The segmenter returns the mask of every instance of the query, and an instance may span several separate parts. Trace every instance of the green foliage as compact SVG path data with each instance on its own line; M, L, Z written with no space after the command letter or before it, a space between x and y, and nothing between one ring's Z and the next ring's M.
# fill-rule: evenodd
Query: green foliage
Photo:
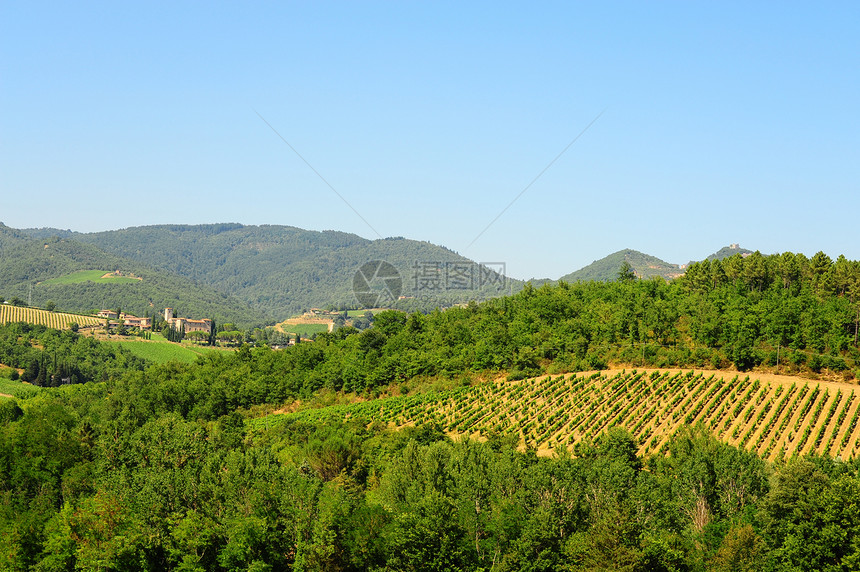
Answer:
M164 270L153 270L140 262L107 253L93 245L70 239L53 237L37 240L13 233L6 227L0 227L0 234L8 239L0 243L0 288L15 300L30 296L32 286L32 303L39 307L52 300L63 311L87 313L94 308L121 308L134 315L143 316L157 308L181 306L190 316L213 317L219 320L237 322L246 326L267 321L267 312L252 309L232 296L221 293L208 286L197 284L186 277ZM92 268L122 269L142 279L123 278L99 279L105 273ZM102 272L96 278L95 272Z
M149 392L104 385L65 387L27 400L19 407L12 402L0 403L0 550L7 567L14 569L73 569L77 568L230 570L237 569L389 570L712 570L852 568L860 554L853 540L860 517L860 479L857 464L807 458L772 468L753 454L720 443L701 430L682 432L668 442L669 456L639 457L637 442L626 432L614 429L579 447L575 456L538 457L503 439L451 441L431 425L391 431L375 423L290 420L268 428L260 423L251 427L235 412L201 423L159 404L182 386L163 388L155 375ZM181 379L188 366L170 366Z
M23 411L19 406L15 400L4 399L0 399L0 425L10 423L18 420L23 415Z
M90 248L94 246L127 263L132 260L151 269L192 280L196 283L236 297L272 321L315 307L354 308L356 301L352 291L353 275L365 262L384 259L397 269L403 281L403 295L416 297L398 302L397 306L407 311L424 310L498 296L509 292L509 283L481 285L471 261L443 247L398 237L371 241L349 233L330 231L318 232L277 225L249 226L229 223L205 225L158 225L86 234L38 229L25 231L36 237L51 240L52 232ZM471 288L460 290L455 288L414 291L415 261L440 265L444 272L445 263L466 264L476 275ZM212 309L200 311L184 301L195 299L191 291L182 299L184 308L192 315L216 315ZM128 268L112 264L101 264L90 268ZM238 319L235 313L226 321L249 322L248 318ZM146 281L150 276L129 268ZM177 305L165 302L161 307ZM132 309L133 305L123 304L124 308Z
M294 324L292 325L284 325L283 328L285 332L296 334L309 338L315 336L313 335L329 331L328 330L328 324Z
M0 363L25 370L21 376L21 380L41 386L54 386L104 380L119 377L130 370L142 370L145 362L128 352L66 330L62 331L24 323L0 325Z
M755 427L779 423L778 410L789 419L840 419L853 429L857 420L824 390L796 387L770 397L770 388L748 378L727 383L692 374L547 377L509 384L505 400L537 435L576 421L593 429L571 455L563 442L554 457L537 457L532 434L521 451L500 420L485 442L446 439L445 431L469 434L486 415L468 400L499 385L464 383L444 394L414 392L384 401L369 399L383 387L406 387L426 378L468 379L497 372L584 369L619 359L678 364L719 359L754 360L777 344L786 352L786 369L813 366L857 369L857 348L852 336L858 295L853 263L816 258L748 256L692 265L686 278L673 283L651 280L528 287L515 296L428 314L379 313L366 331L346 327L278 352L245 344L233 352L207 352L192 363L147 364L123 349L74 334L19 324L0 327L0 362L24 369L24 377L49 385L72 370L83 379L103 382L40 389L36 395L0 402L0 561L8 569L273 570L613 570L854 569L859 565L860 479L857 462L810 456L772 465L749 452L720 443L702 429L678 433L664 445L669 454L639 455L641 437L659 446L656 436L618 427L634 395L660 390L679 423L698 418L697 403L711 404L716 432L736 430L743 441L738 418ZM356 406L332 406L285 416L279 424L267 417L248 422L244 414L296 398L318 399L322 388L330 395L352 391L369 398ZM590 394L594 401L580 420L557 416L562 397ZM438 419L440 398L448 399L457 415ZM820 442L825 433L808 429L804 439ZM638 409L640 420L656 414L656 407ZM779 424L775 432L798 432L796 427ZM215 235L239 230L229 227L210 229ZM0 246L16 241L0 232ZM754 405L773 408L755 416ZM415 424L398 432L388 427Z
M636 279L636 275L634 270L630 263L625 259L620 266L617 276L617 281L622 282L628 282Z
M589 281L610 282L620 278L619 269L625 267L624 275L626 279L638 277L646 279L657 277L668 279L680 276L683 272L677 264L671 264L652 256L630 249L626 249L609 255L583 268L563 276L558 280L570 283L581 281Z
M152 363L161 363L174 362L191 363L201 356L216 349L186 344L181 344L165 341L132 340L115 341L105 342L121 348L140 358Z
M114 284L132 284L138 281L136 278L115 275L105 276L108 272L101 270L83 270L70 273L66 275L48 279L41 283L45 285L58 285L75 284L87 282Z
M0 393L6 394L18 398L25 398L36 394L39 392L39 388L30 384L15 380L0 377Z

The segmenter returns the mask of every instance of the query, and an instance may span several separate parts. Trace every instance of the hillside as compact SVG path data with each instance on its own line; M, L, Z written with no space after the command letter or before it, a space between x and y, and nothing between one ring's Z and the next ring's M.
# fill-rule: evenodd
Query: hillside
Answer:
M266 322L267 316L235 298L197 284L190 279L163 271L152 270L142 263L104 252L94 245L67 239L52 238L41 240L31 239L12 229L0 226L0 294L7 298L17 297L27 302L31 297L33 306L42 307L50 300L62 311L86 313L98 308L120 308L135 315L153 314L167 307L177 308L184 315L210 317L219 322L231 322L250 325ZM75 280L74 273L85 270L110 272L118 270L137 278L126 280Z
M40 237L50 236L54 233L93 245L111 254L135 260L152 268L177 274L236 297L272 317L284 317L312 307L355 307L356 301L353 291L353 279L358 269L369 261L382 260L394 265L402 280L400 307L407 309L426 309L485 299L519 290L520 282L509 284L492 274L489 287L479 285L479 268L470 260L448 249L428 243L400 238L368 240L353 234L334 231L309 231L293 227L272 225L254 226L228 223L205 225L157 225L86 234L52 229L30 229L21 232ZM470 272L469 280L455 282L452 272Z
M502 380L446 391L302 411L287 418L329 423L359 419L402 427L434 422L449 434L489 437L494 434L514 435L520 447L530 446L547 455L557 448L573 449L574 443L594 438L612 427L623 427L639 442L639 454L660 453L678 429L701 424L719 440L753 451L765 459L776 460L799 454L827 454L844 458L855 458L860 452L860 406L855 385L769 375L762 378L725 372L635 371L551 376L513 381Z
M736 243L722 248L718 251L706 257L706 260L712 261L715 260L722 260L736 254L747 255L752 254L753 251L740 247Z
M757 253L725 264L695 263L677 283L649 280L562 283L536 288L528 284L516 295L428 314L381 311L368 329L342 328L281 350L245 346L230 352L212 351L190 363L147 363L131 353L149 356L163 346L139 341L113 345L74 334L15 324L0 328L0 361L15 368L2 371L0 413L0 554L11 569L378 570L838 570L829 554L845 554L846 570L860 557L850 539L857 537L860 481L856 459L860 441L860 402L857 398L860 262L789 254L765 257ZM33 398L18 393L17 377L44 385ZM735 566L739 550L748 558L743 567ZM811 562L807 553L826 555Z
M94 326L103 324L105 320L92 316L50 311L27 307L20 307L2 303L0 307L0 325L8 323L24 322L36 325L42 325L56 329L66 329L73 323L83 326Z
M668 279L675 278L683 274L683 270L676 264L672 264L655 257L630 249L625 249L614 253L594 262L587 266L561 277L560 280L567 282L588 281L597 281L604 282L617 280L619 269L624 261L628 262L638 277L647 279L655 276L659 276Z
M6 226L0 221L0 251L7 248L18 245L28 240L30 234L26 231L21 231Z
M353 279L357 270L368 261L383 260L393 264L402 280L401 299L392 306L409 311L426 310L518 292L524 283L517 280L501 280L494 276L490 287L477 287L478 266L472 261L444 247L400 237L370 240L348 233L333 231L309 231L294 227L275 225L249 226L236 223L203 225L156 225L93 233L84 233L52 228L26 229L17 232L42 239L58 236L94 245L106 252L135 260L150 267L180 275L242 300L270 318L279 319L313 307L355 307L357 302L353 292ZM621 263L627 260L638 277L646 279L656 276L671 280L683 274L683 267L632 249L626 249L613 253L559 279L567 282L616 280ZM470 268L470 286L450 288L446 278L451 263ZM711 260L751 251L731 245L707 256ZM536 287L553 280L531 280Z
M626 249L611 254L559 279L567 282L584 281L613 281L617 279L620 266L626 260L632 267L637 277L646 279L657 276L670 280L683 275L685 268L695 261L690 262L686 265L680 265L666 262L656 257L630 249ZM734 244L722 248L718 251L707 256L703 260L721 260L739 254L746 256L753 252ZM545 281L532 281L536 285Z

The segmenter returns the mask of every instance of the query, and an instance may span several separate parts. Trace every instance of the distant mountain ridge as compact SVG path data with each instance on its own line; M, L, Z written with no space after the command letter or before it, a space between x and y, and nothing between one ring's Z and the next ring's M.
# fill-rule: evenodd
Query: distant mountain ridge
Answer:
M401 279L400 299L392 305L405 310L429 310L437 306L448 306L518 292L524 282L495 275L494 279L483 281L480 275L486 271L474 262L442 246L400 237L372 240L341 231L310 231L290 226L219 223L199 225L154 225L91 233L49 228L15 230L7 227L0 234L0 248L6 243L24 240L59 240L87 246L92 250L79 249L78 254L101 252L106 261L121 259L128 268L138 265L152 273L184 279L182 290L194 289L227 297L251 310L250 314L272 322L314 307L355 307L357 303L353 290L356 271L368 261L383 260L395 267ZM686 265L674 264L632 249L623 249L559 278L565 281L611 281L617 279L620 267L625 260L639 278L661 277L668 280L683 275ZM752 252L733 243L708 256L709 260ZM461 280L464 268L468 273L454 288L451 281L456 272ZM554 280L531 280L536 285ZM0 289L5 281L0 273Z
M250 226L234 223L201 225L156 225L93 233L80 233L43 228L20 231L34 237L61 236L97 247L107 253L136 261L154 269L173 273L237 298L273 319L280 319L313 307L336 306L355 307L357 302L353 292L353 280L358 269L368 261L381 260L390 263L403 279L396 307L425 310L517 292L523 283L489 272L472 261L444 247L400 237L374 240L339 231L310 231L288 226L272 225Z

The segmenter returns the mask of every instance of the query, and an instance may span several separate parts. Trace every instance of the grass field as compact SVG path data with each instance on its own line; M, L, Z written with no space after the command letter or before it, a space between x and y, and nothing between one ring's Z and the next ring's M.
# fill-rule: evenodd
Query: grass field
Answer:
M14 306L4 304L0 306L0 323L19 322L26 322L58 329L67 329L70 322L75 322L82 326L103 324L103 320L92 316L87 316L58 312L51 312L34 308L30 308Z
M305 315L292 317L280 323L276 324L275 328L286 333L290 333L299 334L303 336L310 337L317 333L328 332L328 323L334 319L335 315L313 316L305 313ZM374 314L383 311L382 309L353 309L346 311L347 317L351 319L358 318L363 318L368 311ZM324 320L321 324L320 320Z
M78 271L62 276L43 281L42 284L49 285L64 285L88 282L115 284L134 283L139 282L139 278L134 278L122 276L106 276L108 272L101 270L85 270L83 271Z
M106 343L119 345L141 358L157 363L163 363L174 361L185 363L191 363L199 356L212 351L226 351L215 348L168 342L162 339L144 340L136 338L125 340L110 340Z
M348 310L347 313L348 317L351 318L361 317L363 318L368 310L367 309L357 309L355 310ZM378 309L371 309L369 311L373 314L379 313L384 310Z
M541 455L560 447L571 449L577 441L593 438L615 425L627 429L639 441L641 454L662 451L670 436L681 427L701 424L721 440L775 460L799 453L816 453L849 458L860 455L860 399L856 398L860 388L854 385L770 375L759 379L719 372L628 372L549 376L517 381L496 381L447 391L403 396L302 411L288 415L325 420L359 419L382 422L396 427L430 422L437 423L452 435L486 436L491 433L516 435L522 445L536 448Z
M316 323L314 324L290 324L292 325L285 324L281 325L281 330L287 333L299 334L304 337L310 337L317 333L328 332L328 325Z

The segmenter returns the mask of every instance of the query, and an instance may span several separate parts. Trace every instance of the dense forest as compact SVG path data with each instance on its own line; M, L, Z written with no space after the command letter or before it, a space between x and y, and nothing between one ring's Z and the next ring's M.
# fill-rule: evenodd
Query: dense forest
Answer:
M671 439L668 455L641 457L631 435L616 429L544 459L505 434L487 434L484 441L450 440L433 423L400 430L356 420L342 424L263 414L298 399L312 402L323 393L350 392L365 399L399 387L408 390L422 380L461 385L503 372L515 379L542 372L599 369L611 363L744 369L762 368L849 380L859 374L860 265L843 257L753 254L691 265L685 277L676 281L639 280L623 269L615 282L528 286L514 296L432 313L381 312L365 332L346 327L283 350L244 346L232 353L209 353L192 364L171 363L110 373L107 381L45 389L30 398L0 400L0 561L11 570L852 570L860 563L860 475L856 461L800 456L775 464L717 441L699 428L688 428ZM66 352L84 351L74 334L35 330L35 344L62 362ZM15 350L32 333L10 327L5 342Z
M810 456L772 465L748 452L725 445L695 429L677 434L669 444L669 456L638 457L636 442L617 429L549 459L516 449L509 438L490 435L488 441L450 440L430 424L397 432L358 421L347 425L259 420L249 424L235 412L210 420L174 412L144 392L132 395L105 384L66 387L28 399L20 407L11 401L0 402L0 556L9 570L525 570L852 570L858 559L860 476L857 463Z
M317 342L280 354L262 354L251 363L260 368L251 383L258 384L267 379L266 393L275 400L307 395L321 388L361 392L423 376L427 377L470 378L485 372L506 371L511 377L605 368L610 362L661 367L734 368L743 371L759 367L777 369L784 373L820 374L824 371L847 381L860 373L860 352L857 345L860 292L858 263L840 258L834 263L821 254L811 259L791 254L768 257L754 255L692 265L684 278L668 283L661 280L637 280L627 276L615 283L582 283L526 288L517 295L429 314L386 312L375 315L374 328L361 332L348 328L317 336ZM245 395L243 389L233 387L234 396Z
M18 369L23 370L20 379L37 386L56 387L60 385L101 381L117 378L129 371L142 371L146 365L144 361L118 346L100 343L93 338L81 336L69 330L60 330L20 323L0 325L0 363L15 369L13 379L19 378Z
M28 301L38 308L52 301L62 311L87 313L97 309L121 307L125 311L140 316L160 312L165 307L179 308L186 316L212 318L220 322L233 322L248 327L265 323L270 317L266 312L255 309L232 296L195 283L191 279L164 271L154 270L139 262L106 253L92 245L67 239L53 238L35 240L0 224L0 293L7 299L17 298ZM46 284L42 282L81 270L120 271L133 274L142 280L119 284L99 283L90 281L62 284Z
M53 229L28 229L19 232L43 239L58 235L68 239L94 246L112 255L130 259L154 269L185 277L207 287L238 298L272 320L281 319L312 307L354 308L353 278L357 270L368 261L383 260L394 266L402 279L402 295L411 298L398 303L403 309L425 311L473 300L479 301L518 290L523 283L496 275L494 280L482 280L479 266L472 261L448 249L425 242L396 237L374 240L338 231L309 231L293 227L273 225L254 226L231 223L203 225L156 225L93 233L75 233ZM468 280L448 280L455 269L459 278L468 273Z

